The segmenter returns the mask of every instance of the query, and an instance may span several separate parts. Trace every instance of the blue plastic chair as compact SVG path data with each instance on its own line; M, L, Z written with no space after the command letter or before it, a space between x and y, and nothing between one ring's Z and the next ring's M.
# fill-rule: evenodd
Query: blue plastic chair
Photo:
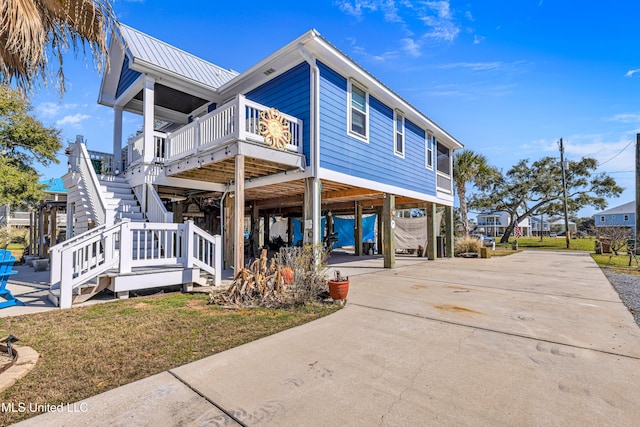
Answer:
M7 300L0 303L0 309L13 306L24 306L24 303L14 297L6 287L9 276L19 273L16 271L12 270L14 264L16 260L16 258L12 256L11 251L5 250L0 250L0 298Z

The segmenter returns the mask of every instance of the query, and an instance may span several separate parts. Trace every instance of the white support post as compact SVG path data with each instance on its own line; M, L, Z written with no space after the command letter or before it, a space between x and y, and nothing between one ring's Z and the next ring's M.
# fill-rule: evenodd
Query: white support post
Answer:
M60 250L56 247L52 247L50 254L50 285L56 284L60 285L61 281L62 269L62 256Z
M66 274L61 272L60 289L59 287L60 292L59 307L62 309L67 309L72 307L73 295L73 251L69 250L63 253L62 260L62 265L68 266Z
M246 140L245 120L246 110L245 97L241 95L237 95L237 110L235 115L235 119L236 132L239 140Z
M131 273L132 253L132 232L130 228L130 224L128 220L123 220L120 224L120 256L119 273Z
M202 143L201 138L200 119L201 118L197 117L193 120L194 125L192 126L194 126L193 131L194 129L194 139L195 151L196 153L200 152Z
M155 81L152 77L146 76L145 78L143 92L143 163L151 163L155 155L154 126L154 89Z
M114 162L113 169L113 174L117 170L122 172L122 128L123 112L123 108L119 106L114 106L114 124L113 147Z
M214 266L215 270L214 285L219 287L221 284L221 278L223 269L222 268L222 261L223 253L222 236L220 235L213 235L214 245Z
M194 264L194 225L193 221L189 220L184 223L185 227L185 231L184 242L185 246L183 254L185 255L186 262L184 266L186 268L192 268Z

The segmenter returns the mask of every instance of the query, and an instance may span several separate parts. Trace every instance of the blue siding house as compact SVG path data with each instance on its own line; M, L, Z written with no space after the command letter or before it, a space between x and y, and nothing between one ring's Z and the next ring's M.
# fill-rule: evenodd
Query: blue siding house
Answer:
M68 212L75 212L66 229L76 236L98 225L113 222L126 217L156 223L191 221L209 233L222 235L225 266L243 267L246 245L258 241L266 245L272 216L297 218L302 230L290 230L290 236L302 234L304 243L321 244L334 215L354 215L357 224L372 214L378 215L377 244L386 267L395 266L394 234L396 209L424 209L429 220L427 255L436 258L436 236L441 233L437 219L444 217L448 257L453 254L453 220L452 153L463 145L428 117L328 42L315 29L307 32L241 73L209 62L127 26L122 24L110 42L109 64L103 77L98 102L114 110L113 153L99 153L80 148L82 140L68 148L74 159L86 154L101 170L83 171L76 160L70 162L73 172L65 176L65 186L69 189ZM143 124L140 134L124 142L122 131L123 111L140 114ZM115 197L117 187L132 191L137 206L122 206L126 197ZM354 230L356 256L362 253L362 237ZM245 241L245 231L252 237Z
M613 226L618 227L629 227L635 230L635 200L622 205L608 209L604 211L594 214L594 220L596 228L603 227L609 227Z

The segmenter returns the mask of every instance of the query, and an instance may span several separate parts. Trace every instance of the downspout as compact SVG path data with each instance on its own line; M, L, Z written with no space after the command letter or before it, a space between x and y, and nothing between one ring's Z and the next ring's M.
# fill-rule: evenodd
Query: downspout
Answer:
M312 229L314 245L320 245L321 241L320 230L320 212L321 208L320 199L320 180L319 176L320 162L320 130L319 125L320 119L319 115L320 111L320 72L316 62L308 53L300 42L298 49L302 56L309 65L313 73L313 80L311 92L311 109L310 113L312 128L310 133L311 139L310 143L311 151L311 162L313 174L313 187L318 193L313 199Z

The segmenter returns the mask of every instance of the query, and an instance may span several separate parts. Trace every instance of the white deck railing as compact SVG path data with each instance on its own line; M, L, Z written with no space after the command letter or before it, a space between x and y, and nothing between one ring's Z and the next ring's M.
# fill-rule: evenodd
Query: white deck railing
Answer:
M212 236L194 225L192 221L187 221L183 224L155 223L135 223L124 221L114 225L98 227L51 248L51 262L50 277L51 289L60 289L60 308L71 308L74 289L108 271L117 274L130 273L133 268L148 266L162 266L182 264L184 268L199 268L214 276L216 285L220 285L222 268L222 247L220 235Z
M247 100L244 96L239 95L232 100L204 116L196 119L191 123L168 135L167 142L166 160L171 161L192 155L215 146L220 145L232 140L243 140L264 143L265 139L259 133L260 113L269 109L269 107ZM290 151L302 152L303 121L295 117L284 114L283 115L289 122L289 130L291 134L291 141L285 148Z
M133 166L143 161L145 147L144 146L144 134L141 133L128 141L126 149L126 156L122 156L126 159L125 167ZM154 131L153 144L153 149L152 162L163 163L165 159L166 151L166 134L161 132Z

